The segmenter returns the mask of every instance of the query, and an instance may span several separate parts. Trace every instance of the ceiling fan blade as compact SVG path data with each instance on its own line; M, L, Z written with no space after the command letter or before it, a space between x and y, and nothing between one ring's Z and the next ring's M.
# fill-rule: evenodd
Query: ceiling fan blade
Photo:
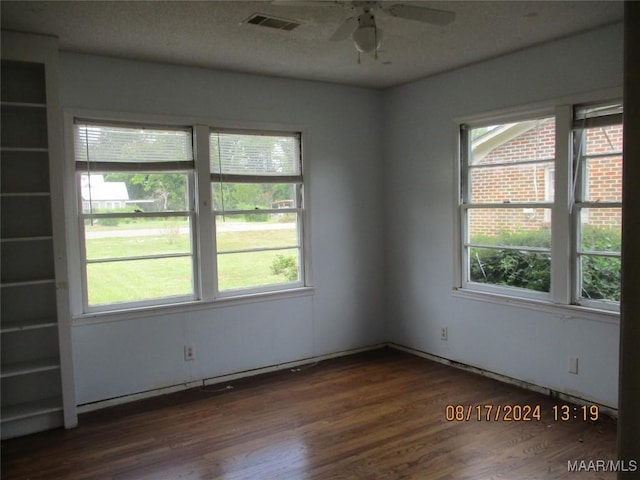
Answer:
M395 17L439 25L447 25L454 21L455 17L455 12L434 9L403 4L395 4L387 7L383 5L383 10L390 15Z
M350 17L336 30L329 40L332 41L339 41L343 40L347 38L354 32L358 25L357 17Z

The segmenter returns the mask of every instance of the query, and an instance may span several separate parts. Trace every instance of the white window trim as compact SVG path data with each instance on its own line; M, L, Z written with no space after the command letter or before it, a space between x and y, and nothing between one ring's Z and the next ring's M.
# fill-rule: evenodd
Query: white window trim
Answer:
M551 286L549 294L514 288L466 282L463 275L465 260L463 241L466 225L462 204L462 192L460 179L462 173L461 158L460 125L465 124L473 128L500 123L510 123L548 115L556 115L556 159L571 159L571 144L573 105L594 103L622 97L622 88L612 88L594 92L527 105L492 111L486 113L452 118L454 165L454 199L452 203L454 214L454 251L452 296L543 311L569 318L577 317L610 323L619 321L619 305L601 301L586 301L578 305L572 304L575 294L572 290L577 283L572 280L576 278L575 215L567 215L570 200L571 162L555 161L555 182L556 200L552 208L552 241Z
M67 262L70 273L68 289L71 306L71 316L74 324L96 323L119 321L148 316L214 308L248 303L287 299L314 294L310 228L308 219L310 182L305 158L307 158L308 130L306 126L277 123L257 122L236 122L198 117L172 116L70 108L64 108L63 116L65 154L64 171L64 203L67 229L66 238L69 251L78 253L82 247L78 222L78 192L76 186L74 147L74 119L79 118L89 118L103 122L120 122L124 124L147 124L173 126L192 126L194 134L194 158L206 158L206 162L195 160L195 175L198 192L195 211L196 223L193 230L198 248L194 253L194 261L198 264L195 270L195 300L175 297L175 302L158 303L154 300L133 304L114 304L86 312L83 301L84 290L82 279L83 261L79 254L68 255ZM211 212L211 194L209 164L209 131L213 129L234 130L272 133L293 132L300 134L300 143L304 181L301 219L302 277L300 282L279 284L275 288L239 289L218 296L215 271L215 236L213 228L213 214L202 215L203 211ZM210 248L202 247L208 244Z

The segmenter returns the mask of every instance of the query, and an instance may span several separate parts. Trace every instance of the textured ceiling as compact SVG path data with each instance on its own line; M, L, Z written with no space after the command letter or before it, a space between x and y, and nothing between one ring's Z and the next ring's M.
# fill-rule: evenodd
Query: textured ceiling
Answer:
M352 41L329 42L329 37L352 12L344 2L322 7L312 1L283 5L284 1L115 1L5 1L0 2L2 29L59 36L61 50L287 77L382 88L400 84L555 39L621 21L623 17L623 3L616 1L583 2L579 1L450 1L402 2L456 12L456 22L446 26L437 26L376 14L376 21L384 36L378 61L364 55L359 65ZM274 30L242 22L256 12L301 22L301 26L292 31Z

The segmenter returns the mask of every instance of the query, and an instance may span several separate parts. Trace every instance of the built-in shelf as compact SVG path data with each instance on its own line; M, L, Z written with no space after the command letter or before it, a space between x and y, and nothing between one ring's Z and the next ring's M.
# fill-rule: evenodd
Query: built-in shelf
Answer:
M0 240L2 243L19 242L25 242L46 241L51 240L54 238L51 236L35 236L31 237L23 237L7 238L3 238Z
M70 428L77 424L71 361L71 338L67 320L70 316L68 300L57 288L58 281L62 286L67 282L63 199L61 189L64 180L62 170L63 161L57 83L58 61L58 43L54 38L3 31L0 44L2 51L0 94L2 125L0 132L0 210L0 263L2 298L0 304L1 376L0 407L2 426L0 433L2 440L63 426Z
M50 192L1 192L0 197L4 198L23 197L50 197Z
M48 105L41 103L23 102L1 101L0 106L4 107L21 108L27 108L46 109Z
M30 319L21 321L5 322L1 326L0 331L1 333L22 332L20 331L39 329L44 328L48 328L57 327L57 322L55 318L45 318L43 319Z
M62 410L62 399L59 397L53 397L11 406L2 407L1 412L1 419L2 423L19 420Z
M32 152L39 152L46 153L48 152L48 148L40 147L0 147L0 151L3 152L25 152L23 153Z
M60 361L56 358L48 358L31 361L9 364L3 364L0 371L0 378L7 378L20 375L24 375L58 369L60 368Z
M55 284L55 279L37 279L35 280L22 281L8 282L3 282L0 286L3 288L20 287L37 285L50 284Z

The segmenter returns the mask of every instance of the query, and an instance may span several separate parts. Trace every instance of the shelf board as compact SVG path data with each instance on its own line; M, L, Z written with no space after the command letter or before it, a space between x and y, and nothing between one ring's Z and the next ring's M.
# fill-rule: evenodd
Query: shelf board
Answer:
M5 152L22 152L26 153L31 152L48 152L48 148L44 147L0 147L0 151Z
M55 327L57 326L57 322L55 318L39 318L37 319L33 319L18 321L8 321L3 323L0 329L0 333L22 332L21 331Z
M47 107L46 103L28 102L3 101L0 104L3 107L23 108L27 108L46 109Z
M60 369L60 360L57 358L48 358L39 360L33 361L2 365L0 377L5 378L52 370Z
M1 412L1 419L2 423L28 418L57 411L62 411L62 399L59 397L55 397L35 401L27 402L23 404L2 407Z
M37 285L48 284L55 283L55 279L51 278L41 279L21 281L5 282L0 285L0 287L4 288L13 287L19 287Z
M0 197L4 198L17 197L51 197L50 192L13 192L15 193L9 192L2 192L4 193L0 193Z
M48 241L53 240L53 236L35 236L31 237L19 237L7 238L3 238L0 240L2 243L9 242L18 242L41 241Z

